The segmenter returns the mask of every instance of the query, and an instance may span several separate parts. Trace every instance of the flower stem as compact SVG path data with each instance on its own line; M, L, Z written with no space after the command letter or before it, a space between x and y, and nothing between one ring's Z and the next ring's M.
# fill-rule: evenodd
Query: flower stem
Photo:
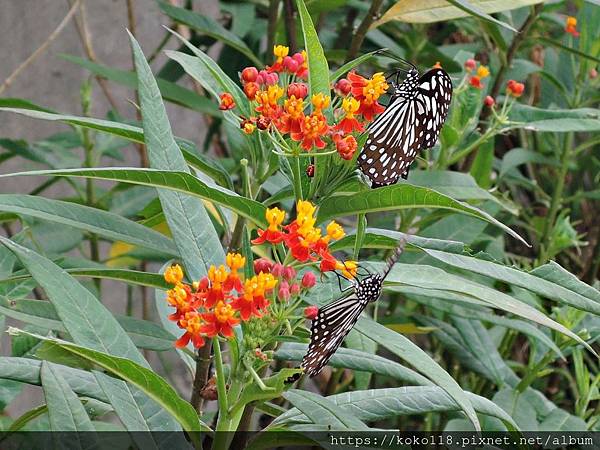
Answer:
M302 200L303 198L301 178L300 159L299 157L295 157L291 165L293 174L294 191L296 200Z

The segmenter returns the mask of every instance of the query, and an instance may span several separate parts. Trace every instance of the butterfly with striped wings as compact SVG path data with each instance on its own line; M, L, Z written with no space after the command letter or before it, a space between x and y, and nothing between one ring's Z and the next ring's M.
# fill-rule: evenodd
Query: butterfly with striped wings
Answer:
M406 241L402 239L393 255L388 262L386 269L383 274L370 274L360 280L353 280L348 294L319 309L318 313L311 325L311 336L309 346L300 366L308 376L313 377L320 373L323 368L329 361L353 327L368 304L376 301L381 296L382 284L403 250ZM287 379L289 384L298 379L301 375L297 374Z
M370 179L372 188L395 184L401 177L406 180L411 164L421 150L433 147L447 116L452 95L452 83L448 74L441 68L433 68L421 76L414 65L406 61L397 59L413 67L407 73L403 83L391 83L394 90L389 103L384 112L375 119L368 127L368 138L360 152L357 162L360 170ZM392 75L398 78L403 69L399 69Z

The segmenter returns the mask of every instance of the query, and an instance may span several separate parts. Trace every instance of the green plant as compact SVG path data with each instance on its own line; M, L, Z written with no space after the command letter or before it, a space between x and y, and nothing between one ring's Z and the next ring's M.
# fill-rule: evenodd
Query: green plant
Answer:
M209 443L208 432L250 429L254 417L268 417L267 430L351 430L375 428L430 430L546 430L560 422L565 430L599 430L597 337L600 329L600 294L597 289L600 260L600 227L596 224L599 120L597 72L600 48L594 33L600 22L600 8L590 2L577 2L579 25L564 19L565 3L505 2L524 7L485 12L471 2L449 2L444 19L462 19L433 25L435 15L417 2L400 2L373 23L384 2L346 2L281 2L271 0L268 5L224 2L220 5L229 28L192 10L158 2L163 13L190 32L190 40L169 29L163 41L178 39L179 51L166 50L169 61L155 77L135 38L130 36L136 73L122 71L70 56L64 57L105 80L137 88L141 123L110 113L107 119L89 118L91 81L82 85L82 116L57 113L21 99L0 98L0 110L70 125L72 130L36 143L3 139L0 159L21 158L44 164L48 169L6 174L1 178L38 175L45 179L31 194L0 194L1 219L8 236L0 238L0 313L23 323L11 329L12 355L0 357L0 376L7 405L25 383L42 385L47 403L6 424L9 429L91 430L109 426L87 409L117 414L120 430L187 431L196 448ZM375 53L382 46L424 67L440 63L454 77L455 89L450 114L437 146L421 155L406 181L371 191L355 173L355 162L370 116L361 95L348 91L348 85L366 83L379 93L367 107L376 108L386 80L352 74L389 71L391 60ZM327 304L340 294L334 270L354 278L357 263L377 270L401 237L408 240L407 250L386 281L384 296L361 318L324 373L312 381L321 395L284 384L305 352L308 339L303 308ZM205 116L209 125L205 143L193 143L173 136L163 102L168 101ZM117 159L129 144L141 145L149 167L98 167L101 156ZM115 280L128 284L127 315L114 314L106 305L104 280ZM172 363L187 367L186 383L193 387L189 403L173 381ZM73 195L58 200L40 196L51 184L68 183ZM243 445L226 434L215 434L212 448ZM242 69L269 60L275 43L274 61L269 72ZM142 293L143 317L133 316L133 290ZM193 91L176 84L186 73L199 84ZM269 433L260 433L251 445L269 445ZM224 44L215 60L206 53L216 43ZM155 353L163 364L151 370L149 355ZM206 401L217 399L217 414L205 408ZM132 434L138 446L149 445L145 436ZM263 31L270 51L261 54ZM351 37L356 16L365 17ZM106 256L100 243L112 243ZM145 295L155 289L154 303Z

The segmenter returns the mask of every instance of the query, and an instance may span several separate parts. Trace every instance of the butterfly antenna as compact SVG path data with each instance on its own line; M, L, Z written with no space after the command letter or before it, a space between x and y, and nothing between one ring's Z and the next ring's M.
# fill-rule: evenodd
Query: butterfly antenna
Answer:
M392 268L397 261L399 257L402 253L407 242L406 238L402 237L398 242L398 244L393 254L389 260L388 260L385 272L384 272L383 276L384 280L390 272Z
M394 54L387 49L380 49L380 50L376 52L376 53L394 60L398 62L402 63L410 67L415 70L418 70L416 66L413 63ZM409 70L403 69L407 72Z

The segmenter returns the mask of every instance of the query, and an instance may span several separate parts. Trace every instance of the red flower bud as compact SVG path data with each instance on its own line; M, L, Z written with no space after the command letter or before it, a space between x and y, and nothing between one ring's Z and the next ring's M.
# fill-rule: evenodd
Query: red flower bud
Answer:
M243 89L245 94L249 100L254 100L257 92L258 92L259 88L259 84L256 82L249 82L244 85Z
M306 171L306 175L310 178L314 177L315 169L314 165L312 164L311 164L307 166Z
M286 266L284 269L283 274L284 278L285 278L288 280L292 280L294 279L296 275L296 271L293 267L289 266Z
M482 89L483 87L483 83L482 85L480 77L475 75L475 76L470 77L469 81L470 85L478 89Z
M206 277L204 277L199 281L197 291L203 291L209 288L209 279Z
M277 263L275 264L274 264L271 270L271 273L276 277L280 277L282 276L284 271L284 267L282 264L278 263Z
M302 54L303 53L298 52L293 55L292 56L293 59L297 61L299 65L302 65L304 62L304 58Z
M255 260L253 264L254 266L254 271L256 274L263 273L270 273L273 266L273 263L269 260L265 258L260 258L256 260Z
M258 75L258 71L256 67L247 67L242 70L241 74L241 78L243 82L255 82L257 79Z
M477 62L473 59L471 58L466 61L464 65L465 69L470 72L476 68L477 64Z
M589 76L592 80L593 79L597 78L598 74L598 73L597 69L593 68L589 70Z
M301 283L303 287L308 289L313 287L316 283L316 277L314 273L310 271L307 271L303 276L301 282Z
M520 97L523 93L525 87L523 83L516 82L515 80L509 80L507 83L507 93L512 96L516 98Z
M220 102L219 109L222 110L229 110L233 109L236 105L232 95L229 93L225 92L220 95Z
M287 91L287 95L288 97L295 96L297 99L304 98L308 95L308 87L305 83L301 83L295 82L297 83L292 83L288 86Z
M318 313L318 307L313 305L314 306L309 306L304 309L304 316L308 319L313 320L317 317Z
M300 291L300 285L297 283L295 283L290 286L290 293L293 295L298 295Z
M269 129L268 128L271 123L271 119L265 116L262 115L258 117L257 122L256 124L258 129L263 130Z
M289 285L286 281L282 281L279 287L278 294L279 299L283 301L288 301L291 296Z
M484 104L489 107L492 107L495 103L495 102L494 98L488 95L489 96L486 96L484 100Z
M342 96L346 96L350 93L352 88L352 84L348 79L342 78L335 83L334 88L335 91L337 95Z
M295 73L298 69L299 68L299 64L296 60L289 56L286 56L283 60L283 65L287 71L291 73Z

